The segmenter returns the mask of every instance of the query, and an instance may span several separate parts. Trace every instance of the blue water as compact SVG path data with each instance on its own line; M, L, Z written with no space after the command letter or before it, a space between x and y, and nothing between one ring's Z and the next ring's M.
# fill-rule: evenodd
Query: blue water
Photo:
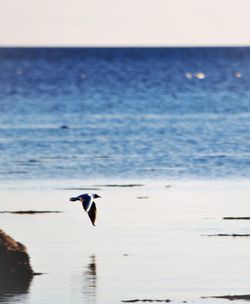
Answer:
M56 179L135 178L185 179L250 178L250 48L54 48L0 48L0 180Z

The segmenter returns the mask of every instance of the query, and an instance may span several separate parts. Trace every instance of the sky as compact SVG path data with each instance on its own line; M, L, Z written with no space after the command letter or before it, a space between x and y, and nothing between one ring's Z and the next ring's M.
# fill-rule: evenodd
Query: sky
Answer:
M223 46L250 46L250 0L0 0L0 46Z

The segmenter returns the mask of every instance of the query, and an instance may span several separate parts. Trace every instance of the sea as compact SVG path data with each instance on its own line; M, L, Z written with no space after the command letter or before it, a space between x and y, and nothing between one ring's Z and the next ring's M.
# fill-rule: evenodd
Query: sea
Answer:
M183 48L0 48L0 180L5 181L21 180L76 179L86 180L119 178L154 179L248 179L250 175L250 47L229 47Z
M225 48L0 48L0 229L26 246L32 267L37 274L31 279L8 283L2 280L0 286L0 304L7 304L84 304L159 303L184 304L226 304L233 300L234 304L240 304L249 299L250 258L249 253L250 104L250 47ZM97 223L94 228L79 202L71 203L69 198L86 192L96 193L102 197L95 201L97 210Z

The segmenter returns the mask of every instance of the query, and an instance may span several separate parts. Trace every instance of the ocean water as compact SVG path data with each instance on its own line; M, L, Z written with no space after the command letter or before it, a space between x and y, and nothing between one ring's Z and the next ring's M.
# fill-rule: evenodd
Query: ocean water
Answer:
M43 275L33 277L33 281L23 282L18 284L13 282L13 286L0 286L0 304L21 304L65 304L74 303L78 304L165 303L165 300L171 300L171 304L230 304L227 299L209 298L215 296L237 295L243 299L233 300L233 304L244 304L243 300L249 293L250 263L249 254L249 220L222 220L226 216L249 216L249 185L236 181L210 182L177 181L166 189L164 182L150 183L141 186L129 188L123 187L103 187L96 192L103 197L97 200L98 217L97 226L93 227L87 215L83 210L81 204L68 202L69 197L80 192L76 190L47 191L43 189L35 190L1 190L1 210L58 210L62 213L50 214L22 214L0 213L1 229L27 246L33 269ZM234 238L231 234L242 235ZM216 234L227 234L220 237Z
M250 48L0 48L0 179L6 181L16 180L59 179L131 178L162 179L238 179L250 177Z
M68 48L0 48L0 180L1 198L0 215L1 229L27 246L33 269L43 274L21 286L0 286L0 303L44 304L95 303L102 304L162 302L169 300L173 303L218 304L229 303L225 298L209 298L215 296L237 295L241 297L233 303L242 303L249 293L249 220L236 220L240 217L249 217L250 137L250 48L80 48L76 49ZM97 226L93 227L80 204L69 203L69 198L84 191L95 191L103 198L97 201L98 217ZM54 214L11 214L19 210L62 211ZM224 217L235 217L235 220L224 220Z

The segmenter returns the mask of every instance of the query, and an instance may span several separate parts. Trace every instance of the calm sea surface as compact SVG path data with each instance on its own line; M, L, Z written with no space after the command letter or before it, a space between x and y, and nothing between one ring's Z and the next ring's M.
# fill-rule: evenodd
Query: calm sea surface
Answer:
M80 178L87 179L112 177L123 178L194 178L250 178L250 48L116 48L65 48L52 49L48 48L0 48L0 180Z
M1 190L1 203L0 210L58 210L63 213L24 215L0 213L1 228L13 237L27 246L33 269L44 274L34 277L32 281L8 287L0 286L0 304L100 304L145 303L166 303L165 300L171 300L171 304L231 304L231 300L203 297L234 295L242 296L249 295L250 262L249 255L249 220L223 220L223 216L249 216L249 187L241 181L236 185L235 181L223 182L177 182L166 188L164 183L150 183L133 188L102 187L96 192L103 197L96 202L98 211L97 227L93 227L87 215L83 210L81 204L68 202L68 198L80 192L80 190L69 190L9 191ZM232 302L236 304L248 303L239 299ZM216 234L227 234L220 237ZM244 235L239 237L230 234Z

